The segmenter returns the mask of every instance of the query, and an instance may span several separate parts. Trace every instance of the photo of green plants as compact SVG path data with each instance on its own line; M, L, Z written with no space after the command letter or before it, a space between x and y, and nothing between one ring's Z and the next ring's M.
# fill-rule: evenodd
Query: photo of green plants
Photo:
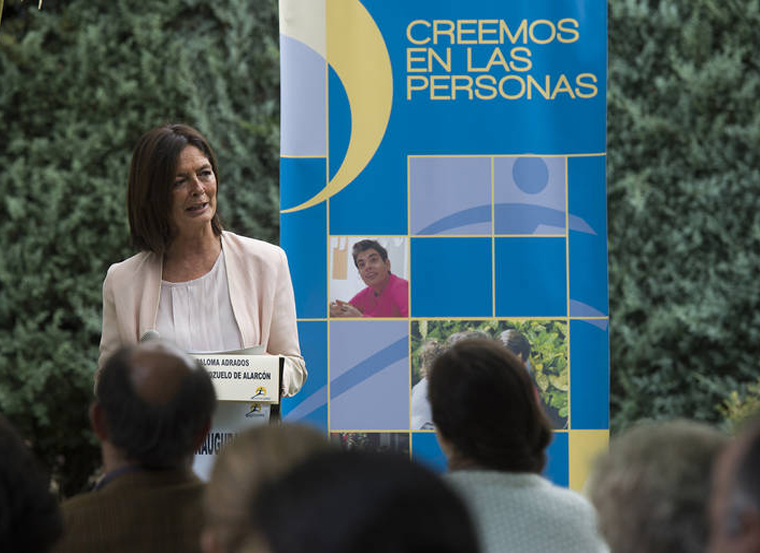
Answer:
M413 320L411 326L411 346L412 386L416 385L425 375L425 371L432 361L430 353L432 344L439 351L461 338L470 337L480 337L499 341L502 334L508 330L516 330L526 338L531 347L526 366L530 373L536 387L541 404L551 421L555 429L567 428L569 407L568 394L569 386L568 333L567 322L563 320L507 320L489 319L487 320Z

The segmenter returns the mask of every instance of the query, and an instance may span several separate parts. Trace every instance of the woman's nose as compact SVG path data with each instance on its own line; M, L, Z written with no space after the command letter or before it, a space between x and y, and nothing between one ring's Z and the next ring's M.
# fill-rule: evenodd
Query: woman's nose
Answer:
M197 176L193 176L191 180L191 193L195 196L202 194L204 192L204 188L200 180Z

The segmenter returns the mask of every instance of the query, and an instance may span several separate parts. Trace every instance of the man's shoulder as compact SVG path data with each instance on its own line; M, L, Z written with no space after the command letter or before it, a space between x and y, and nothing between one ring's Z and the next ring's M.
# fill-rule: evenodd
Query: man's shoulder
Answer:
M178 550L171 543L178 536L185 536L181 541L187 541L187 551L195 551L192 545L197 542L199 531L195 522L202 516L202 504L204 485L198 478L181 475L143 475L138 474L119 477L101 490L81 494L64 501L61 506L64 522L65 534L54 553L101 551L167 551Z
M107 485L103 489L84 493L74 496L62 502L61 507L64 511L72 513L89 509L100 509L112 502L124 502L125 498L158 496L177 493L190 497L203 495L204 483L194 475L185 471L173 471L159 472L143 471L120 476Z

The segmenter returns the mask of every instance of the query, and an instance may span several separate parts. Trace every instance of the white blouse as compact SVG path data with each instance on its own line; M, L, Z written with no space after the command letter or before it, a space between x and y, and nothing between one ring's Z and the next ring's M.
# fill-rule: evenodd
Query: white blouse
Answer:
M237 350L243 347L243 342L232 308L223 251L222 249L213 267L208 273L194 280L175 283L162 280L156 326L161 338L172 342L185 351L193 353L219 352Z

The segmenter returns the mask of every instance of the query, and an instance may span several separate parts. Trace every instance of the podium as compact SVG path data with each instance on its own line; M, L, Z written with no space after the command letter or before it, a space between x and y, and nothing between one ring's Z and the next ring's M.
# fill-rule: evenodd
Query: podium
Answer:
M236 434L246 428L260 424L278 423L281 419L281 385L285 360L283 356L263 354L263 347L227 352L199 353L190 353L210 375L217 397L217 406L209 433L194 457L193 470L202 480L208 480L216 456L227 441L233 439Z

